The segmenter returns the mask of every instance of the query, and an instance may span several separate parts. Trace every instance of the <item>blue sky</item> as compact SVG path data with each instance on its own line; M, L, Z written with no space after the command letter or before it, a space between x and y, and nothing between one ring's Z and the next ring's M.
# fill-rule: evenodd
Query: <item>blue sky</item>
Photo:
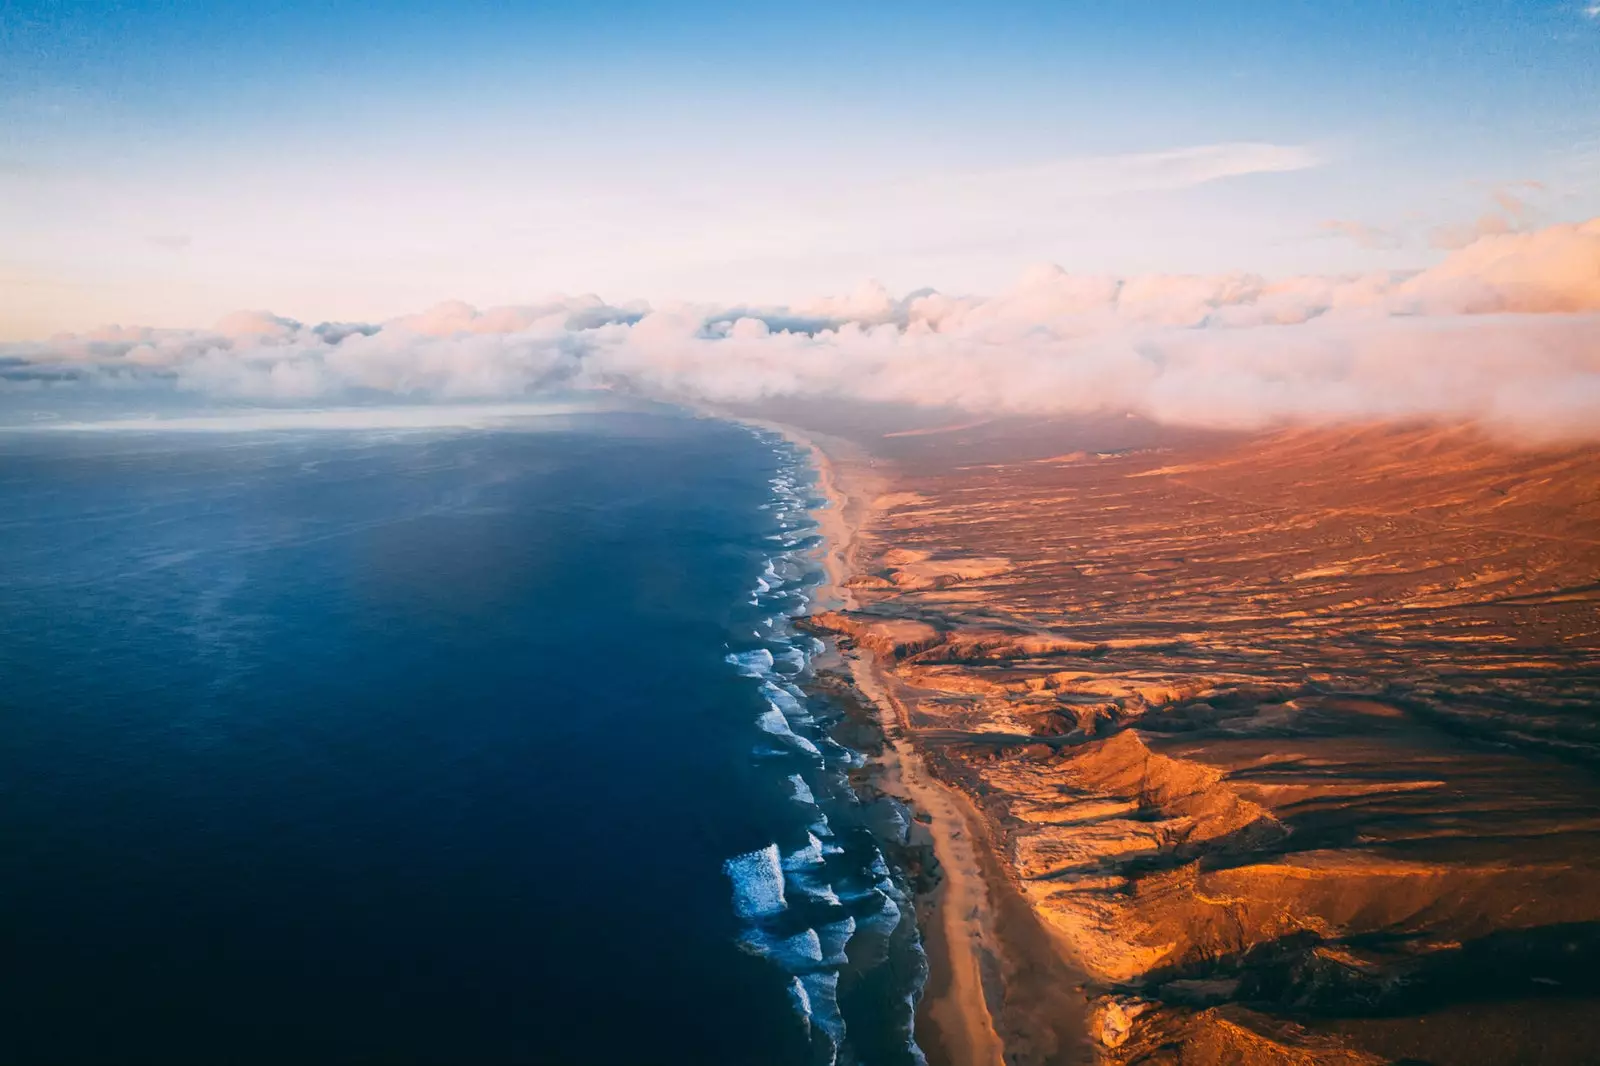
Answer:
M200 325L236 307L265 307L306 320L384 318L452 297L484 305L585 290L626 298L780 302L881 280L893 290L993 291L1039 260L1086 272L1346 272L1426 266L1484 225L1523 227L1600 215L1600 13L1579 2L1030 4L858 4L10 3L0 13L0 339L110 322Z

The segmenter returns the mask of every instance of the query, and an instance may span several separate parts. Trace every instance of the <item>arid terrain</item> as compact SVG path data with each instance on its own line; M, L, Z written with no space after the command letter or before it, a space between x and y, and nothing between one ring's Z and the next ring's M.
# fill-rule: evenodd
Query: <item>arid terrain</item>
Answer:
M1247 434L1167 430L1133 418L976 421L876 412L872 425L860 410L807 408L774 414L815 433L859 515L849 553L851 603L814 621L837 635L866 693L970 818L946 833L989 869L988 899L941 928L971 941L992 1041L943 1040L951 1061L1053 1062L1178 1063L1576 1063L1600 1059L1600 471L1600 449L1522 450L1463 427L1370 426ZM952 979L936 965L929 1001L952 994Z

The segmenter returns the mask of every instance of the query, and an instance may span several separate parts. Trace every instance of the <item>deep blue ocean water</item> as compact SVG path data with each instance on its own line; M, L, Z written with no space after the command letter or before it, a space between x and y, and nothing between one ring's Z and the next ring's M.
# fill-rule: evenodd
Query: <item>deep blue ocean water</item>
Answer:
M826 741L827 708L797 705L810 639L791 634L782 615L802 608L808 583L805 467L785 443L733 425L657 411L546 418L526 428L462 432L12 433L0 437L0 1062L762 1063L909 1062L907 997L917 980L914 938L870 839L852 825L842 782L852 754Z

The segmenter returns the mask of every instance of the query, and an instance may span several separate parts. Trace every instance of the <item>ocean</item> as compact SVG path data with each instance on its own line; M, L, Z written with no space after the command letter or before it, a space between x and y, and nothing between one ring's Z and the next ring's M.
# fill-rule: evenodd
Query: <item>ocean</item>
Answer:
M792 626L819 580L811 473L801 452L772 433L663 408L563 412L481 426L295 424L74 432L0 432L0 1061L38 1063L918 1063L910 1012L925 971L904 883L868 831L905 815L856 798L850 774L864 759L829 736L840 711L806 685L819 644Z

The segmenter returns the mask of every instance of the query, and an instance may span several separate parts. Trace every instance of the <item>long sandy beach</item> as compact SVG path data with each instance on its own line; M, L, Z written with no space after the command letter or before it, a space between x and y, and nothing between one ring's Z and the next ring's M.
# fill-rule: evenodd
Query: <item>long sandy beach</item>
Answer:
M909 804L925 827L939 868L938 884L919 905L919 917L931 973L916 1019L918 1039L933 1066L1001 1066L1006 1060L1007 1041L1003 1039L990 1002L1000 970L1018 970L996 920L996 902L1007 897L1025 913L1026 906L1006 882L982 816L962 793L943 784L931 772L915 743L906 705L896 692L900 683L878 666L870 652L860 648L843 651L837 663L862 699L875 710L886 743L877 768L877 787ZM869 457L853 443L779 423L764 423L809 452L817 471L817 488L828 504L814 512L823 538L826 581L815 600L818 610L851 609L857 606L848 582L861 569L862 534L870 528L886 484Z

